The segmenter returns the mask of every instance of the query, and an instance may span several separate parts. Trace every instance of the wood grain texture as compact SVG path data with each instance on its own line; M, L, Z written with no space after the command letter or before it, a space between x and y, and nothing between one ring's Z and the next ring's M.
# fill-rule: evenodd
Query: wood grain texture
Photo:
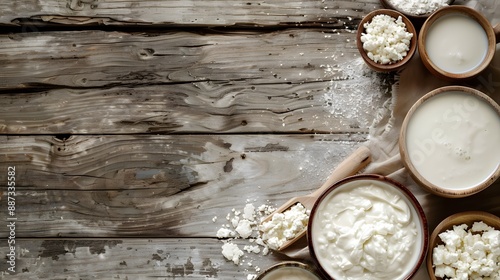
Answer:
M0 36L0 64L5 65L0 75L0 89L5 90L40 88L84 88L151 85L162 85L210 81L214 83L223 82L237 84L243 82L247 85L270 84L298 84L346 79L347 73L338 66L351 61L358 53L354 42L355 34L327 29L308 30L292 29L273 32L241 32L222 34L201 34L186 32L133 34L121 32L87 31L73 32L16 33Z
M265 255L252 253L246 253L239 266L225 259L221 253L222 242L214 238L170 239L166 238L158 239L139 238L136 239L18 239L19 258L17 259L16 272L8 276L4 274L8 265L4 261L0 262L0 278L5 279L23 280L48 279L54 280L63 279L186 279L246 279L247 274L256 274L257 268L264 269L284 258L274 254ZM0 247L0 253L3 257L9 252L3 242ZM246 243L240 240L235 242L242 249Z
M27 134L64 134L197 133L246 133L250 132L325 133L366 132L380 107L390 98L391 76L373 73L365 66L352 42L354 33L334 33L323 30L288 30L268 33L211 34L207 35L184 32L158 35L95 31L81 32L49 32L41 34L0 35L0 64L6 65L0 75L1 106L0 117L0 133Z
M109 89L59 89L49 90L38 93L21 93L3 94L0 100L0 133L9 134L86 134L191 133L249 133L270 132L293 133L366 133L379 112L390 99L389 82L378 77L362 77L342 81L309 83L293 85L285 84L254 85L243 82L204 82L159 86L143 86L135 88L117 87Z
M4 1L0 4L0 22L5 25L20 25L25 19L38 20L42 23L46 23L66 25L134 25L143 26L147 25L176 26L180 25L185 26L249 26L312 25L342 26L350 18L359 18L381 4L376 0L352 1L315 1L311 0L301 1L283 1L273 0L257 1L253 0L245 1L212 0L178 1L142 1L138 2L132 0L118 1L80 0L38 0L12 3Z
M241 208L248 200L258 205L269 203L275 206L294 196L308 193L322 185L333 168L362 142L366 140L366 135L360 134L344 135L237 135L217 136L213 135L165 136L74 136L64 141L45 136L31 137L1 137L0 153L2 157L0 169L5 171L8 166L15 166L17 183L16 212L20 226L17 230L17 237L114 237L121 236L178 237L215 236L216 229L211 221L214 216L224 216L234 208ZM8 228L0 228L0 236L8 236ZM0 209L6 209L6 198L0 201ZM6 181L7 173L1 172L0 181Z

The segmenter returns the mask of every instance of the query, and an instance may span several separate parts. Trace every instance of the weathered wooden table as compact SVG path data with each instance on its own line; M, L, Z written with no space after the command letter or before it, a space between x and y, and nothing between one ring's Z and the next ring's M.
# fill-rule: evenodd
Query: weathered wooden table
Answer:
M216 231L227 223L226 215L242 210L246 203L276 206L294 196L309 193L320 185L336 165L353 150L367 140L372 122L390 98L394 75L373 73L361 64L355 44L355 31L360 20L366 13L381 7L378 0L348 1L316 0L292 1L262 0L135 1L93 0L40 0L36 1L0 1L0 181L1 188L0 279L242 279L288 257L275 253L265 255L246 252L240 266L228 261L221 254L222 240L216 238ZM10 240L15 240L15 270L9 262ZM239 239L233 241L243 247L249 240ZM7 189L10 181L15 181L15 188Z

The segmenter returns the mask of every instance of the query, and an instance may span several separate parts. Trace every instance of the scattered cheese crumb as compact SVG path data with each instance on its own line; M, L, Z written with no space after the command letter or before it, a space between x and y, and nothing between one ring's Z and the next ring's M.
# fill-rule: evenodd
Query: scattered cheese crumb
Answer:
M231 261L235 264L239 264L240 260L240 259L244 254L244 252L239 249L237 245L233 243L227 242L222 247L222 253L225 258Z
M401 17L396 19L388 15L381 14L373 17L371 21L364 24L365 32L364 34L363 32L360 39L363 44L363 49L367 52L367 56L376 63L385 64L389 64L397 62L403 59L407 54L413 34L407 31L406 26Z
M253 221L255 217L254 211L255 213L255 208L252 204L248 204L244 207L243 214L243 218L247 219L248 220Z
M219 238L226 238L233 237L235 236L235 232L229 229L225 228L221 228L217 231L216 236Z
M259 246L252 246L246 245L245 247L244 245L244 250L248 252L248 253L252 253L259 254L261 252L261 248L260 250Z
M452 230L448 230L439 234L440 239L445 243L439 245L433 249L433 265L435 268L435 276L442 278L448 277L450 280L469 279L491 279L495 280L500 279L500 232L482 222L475 222L470 229L464 224L454 226Z
M246 238L245 239L250 237L253 231L251 221L244 219L242 220L240 220L235 230L242 238Z
M271 220L262 224L259 229L262 231L262 238L267 245L272 249L277 250L288 240L292 239L307 227L310 211L305 208L302 204L298 203L293 206L288 210L282 213L278 213L274 214Z
M225 258L233 262L237 265L243 264L245 261L245 251L250 254L265 255L269 254L269 247L263 240L260 234L258 226L260 219L271 214L275 209L274 207L264 204L258 207L256 207L247 200L247 203L242 211L233 208L226 216L226 220L231 224L227 224L220 227L215 235L219 238L228 238L230 239L225 241L222 247L222 251ZM241 251L238 246L230 242L232 240L238 238L247 239L251 245L245 245ZM247 265L253 269L257 273L261 272L259 266L254 266L251 259L247 261ZM251 273L246 277L249 279L256 279L256 274Z

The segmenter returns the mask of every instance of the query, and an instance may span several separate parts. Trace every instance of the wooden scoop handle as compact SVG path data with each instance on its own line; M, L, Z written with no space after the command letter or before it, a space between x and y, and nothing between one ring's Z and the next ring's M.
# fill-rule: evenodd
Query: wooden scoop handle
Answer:
M371 160L371 154L369 149L365 146L361 146L342 162L335 169L328 178L324 184L310 195L312 197L318 197L331 186L336 182L349 176L356 174L360 170L366 166Z

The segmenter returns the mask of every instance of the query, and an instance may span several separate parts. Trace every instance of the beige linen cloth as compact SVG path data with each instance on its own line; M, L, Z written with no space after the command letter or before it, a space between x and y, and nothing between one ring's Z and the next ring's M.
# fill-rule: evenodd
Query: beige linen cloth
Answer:
M421 204L427 217L430 234L437 224L449 215L462 211L475 210L485 211L500 216L500 179L487 189L473 196L457 199L444 198L428 193L415 183L404 168L400 158L398 142L400 129L404 118L412 105L422 96L433 89L448 85L461 85L475 88L488 95L500 104L500 45L498 45L495 57L490 66L475 79L464 83L452 83L441 80L431 75L422 63L417 53L412 59L407 67L400 72L398 82L394 85L392 99L386 113L381 115L372 128L367 146L371 149L373 157L372 162L367 167L363 173L374 173L387 176L398 181L409 188ZM500 1L469 1L467 5L480 11L494 24L500 23ZM311 260L305 238L285 250L285 254L294 259ZM418 280L429 280L426 267L424 262L413 279ZM500 149L500 142L497 147Z

